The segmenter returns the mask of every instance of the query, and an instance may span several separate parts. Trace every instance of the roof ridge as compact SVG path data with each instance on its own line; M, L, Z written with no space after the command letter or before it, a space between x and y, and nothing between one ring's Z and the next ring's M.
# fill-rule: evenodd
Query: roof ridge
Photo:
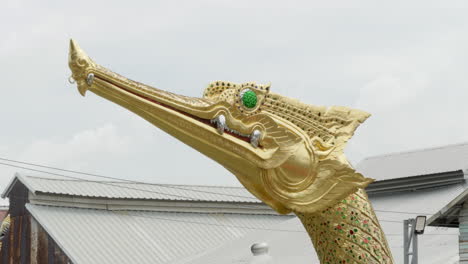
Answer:
M406 151L394 152L387 153L368 157L359 162L360 163L366 160L391 156L395 156L399 155L416 153L419 152L436 150L449 148L457 146L463 146L468 145L468 142L463 142L461 143L457 143L445 145L441 145L432 147L420 148L415 149Z
M186 188L194 187L217 188L243 189L245 189L244 187L240 186L234 186L212 185L200 185L178 184L156 183L155 183L140 181L136 181L125 179L120 180L122 181L105 181L84 179L70 179L52 178L43 176L25 175L24 176L24 177L45 180L59 181L82 182L92 182L99 183L103 182L107 183L126 184L139 184L156 185L169 188L170 187L188 187Z

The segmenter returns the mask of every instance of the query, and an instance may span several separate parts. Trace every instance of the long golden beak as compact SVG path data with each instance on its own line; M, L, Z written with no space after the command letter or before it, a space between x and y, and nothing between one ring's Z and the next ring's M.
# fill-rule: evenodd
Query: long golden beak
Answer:
M70 40L69 62L69 66L72 71L72 78L76 81L80 94L84 96L86 91L90 90L94 92L99 92L96 86L103 85L111 85L121 90L160 104L167 104L168 107L179 108L178 110L190 113L199 110L206 110L206 107L210 106L214 103L208 100L200 98L189 97L175 94L152 87L130 80L103 67L95 63L78 45L74 40Z
M72 72L72 77L76 82L80 94L84 96L88 90L96 94L120 105L132 111L174 136L184 141L179 135L196 134L198 130L201 134L212 133L215 137L217 134L217 129L209 122L217 112L213 102L202 98L194 98L175 94L152 87L130 80L103 67L97 64L87 56L74 40L70 40L69 65Z
M265 146L254 148L251 144L251 134L245 132L245 136L222 131L212 122L223 112L226 117L226 121L231 127L235 127L235 121L239 124L244 125L229 114L233 112L232 106L225 102L216 102L203 98L195 98L175 94L165 91L137 82L130 80L95 63L72 39L70 43L69 66L72 72L72 78L76 81L80 94L84 95L89 90L96 94L122 106L137 114L156 126L225 166L232 168L231 163L235 166L245 166L246 160L258 166L264 168L271 167L285 158L280 155L276 155L278 147L273 140L265 140ZM276 126L272 125L267 128L274 134L281 135L284 131L278 131ZM238 127L239 131L248 131L251 128L247 126L242 128ZM237 159L240 162L231 162ZM267 147L269 142L271 147Z

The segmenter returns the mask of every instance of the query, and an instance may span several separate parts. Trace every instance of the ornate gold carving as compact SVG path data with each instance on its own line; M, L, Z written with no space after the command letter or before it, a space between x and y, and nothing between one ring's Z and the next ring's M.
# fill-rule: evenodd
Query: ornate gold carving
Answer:
M314 213L318 211L323 210L330 206L330 201L334 201L333 204L348 196L350 192L354 192L361 188L365 187L373 180L364 178L361 174L357 173L348 166L335 160L313 161L315 160L304 160L304 162L316 163L316 166L312 166L308 168L302 164L298 164L298 159L292 159L285 162L285 164L278 168L266 171L262 176L265 187L269 190L274 199L286 205L291 211L302 213ZM307 168L307 171L284 170L285 166L287 168ZM296 153L307 151L305 145L304 148L298 150Z
M178 95L151 87L128 79L110 71L96 64L72 41L70 47L70 69L82 95L89 90L132 111L178 139L219 163L234 174L250 192L280 213L294 212L303 220L320 255L325 246L313 239L319 229L316 220L329 217L328 213L340 207L346 197L362 196L361 189L366 187L372 180L364 177L350 166L343 153L344 146L356 129L370 114L345 107L327 107L307 105L296 100L270 92L270 85L260 85L253 82L239 84L223 81L212 82L205 90L201 99ZM391 258L385 239L376 219L372 219L377 223L374 229L381 233L374 238L381 244L381 257L390 261L376 263L391 263ZM359 209L360 214L375 217L366 197L361 199L362 203L368 205ZM241 96L244 89L250 89L249 98L256 100L248 107L244 107ZM223 124L218 128L215 120L223 114ZM341 253L331 263L346 261ZM326 247L338 250L339 244L327 244ZM259 144L249 144L249 140L255 139L255 143L259 137ZM337 224L338 219L330 218L333 225ZM370 263L353 259L354 263ZM255 137L250 135L256 130Z
M85 54L73 40L71 40L70 43L69 62L69 66L72 71L72 77L77 83L78 89L80 94L84 96L88 85L86 81L87 77L90 72L89 72L92 68L96 67L95 63Z
M320 260L323 263L342 263L389 264L394 263L384 234L381 227L364 190L360 189L358 191L344 198L337 204L321 212L313 214L296 213L297 214L310 236Z

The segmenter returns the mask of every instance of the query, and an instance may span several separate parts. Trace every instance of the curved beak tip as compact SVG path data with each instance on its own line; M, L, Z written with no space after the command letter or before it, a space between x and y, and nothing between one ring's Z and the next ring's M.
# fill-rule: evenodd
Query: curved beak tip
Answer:
M86 93L87 89L83 86L79 86L78 89L79 93L84 97Z
M70 54L71 53L75 52L80 49L77 43L72 39L70 39L69 50Z

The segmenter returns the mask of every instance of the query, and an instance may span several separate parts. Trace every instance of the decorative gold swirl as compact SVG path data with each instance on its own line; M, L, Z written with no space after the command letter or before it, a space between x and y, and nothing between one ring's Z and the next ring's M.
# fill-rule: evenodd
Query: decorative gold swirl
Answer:
M316 165L307 167L302 164L298 164L293 158L291 162L287 161L278 168L272 170L268 170L261 176L266 187L270 192L273 198L281 203L291 211L303 213L312 213L323 210L357 190L359 188L364 188L374 180L362 176L347 165L334 160L316 161L318 160L304 160L304 162L309 162ZM305 147L297 151L308 151Z

